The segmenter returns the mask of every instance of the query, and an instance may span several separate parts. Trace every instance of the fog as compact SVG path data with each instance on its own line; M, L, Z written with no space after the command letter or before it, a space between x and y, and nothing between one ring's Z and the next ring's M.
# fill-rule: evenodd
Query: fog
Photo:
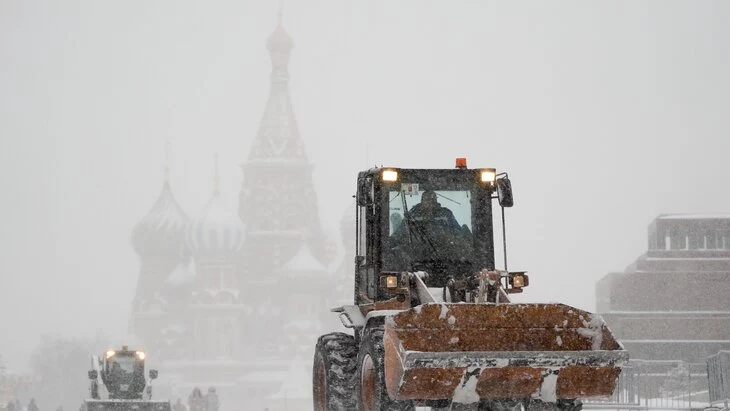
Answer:
M313 166L321 221L334 239L342 216L352 202L357 171L377 165L431 168L452 168L456 157L467 157L470 167L493 167L509 173L515 192L515 207L506 211L509 268L529 270L532 282L519 301L558 301L591 311L595 310L595 282L610 271L621 271L647 249L646 226L660 213L728 212L730 205L727 158L730 151L730 3L718 1L507 2L477 1L307 1L259 2L128 1L124 2L3 0L0 4L0 180L3 222L0 239L0 353L9 369L24 371L28 366L28 356L42 334L89 337L100 331L121 340L127 337L130 310L140 265L130 243L131 229L156 201L162 182L168 140L172 191L188 215L198 215L211 193L214 153L220 153L221 194L235 212L242 179L240 164L248 157L267 99L271 66L264 41L276 26L278 7L295 45L289 65L291 98L308 157Z

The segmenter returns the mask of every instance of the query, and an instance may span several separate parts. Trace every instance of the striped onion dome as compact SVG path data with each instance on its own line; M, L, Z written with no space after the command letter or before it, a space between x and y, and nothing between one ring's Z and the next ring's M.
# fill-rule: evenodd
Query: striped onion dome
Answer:
M190 219L182 209L172 193L169 182L165 181L159 197L150 210L133 228L131 239L132 245L136 253L141 256L180 256L184 240L185 230Z
M187 228L186 239L188 246L194 253L225 253L236 252L240 250L244 241L244 225L236 214L231 212L225 206L218 191L216 190L200 215L193 219Z

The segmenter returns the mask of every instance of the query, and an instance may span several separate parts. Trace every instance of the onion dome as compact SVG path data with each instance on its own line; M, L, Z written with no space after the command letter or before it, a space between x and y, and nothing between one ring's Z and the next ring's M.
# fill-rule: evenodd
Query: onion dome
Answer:
M240 250L243 244L244 238L244 227L238 216L234 213L231 213L224 205L219 193L215 192L209 201L202 213L189 224L186 237L188 246L194 253L205 252L235 252Z
M272 34L268 37L266 41L266 45L267 49L271 52L286 53L290 52L293 47L293 40L289 34L284 30L282 19L282 15L280 12L278 15L278 23L276 28Z
M147 255L162 256L179 256L184 241L185 229L190 219L181 208L172 193L169 182L165 180L161 194L149 212L135 226L132 232L132 245L135 251L141 256Z
M195 253L230 253L239 251L242 247L244 240L244 226L237 214L231 212L224 203L220 195L217 156L216 158L213 195L202 212L190 222L186 234L187 246Z

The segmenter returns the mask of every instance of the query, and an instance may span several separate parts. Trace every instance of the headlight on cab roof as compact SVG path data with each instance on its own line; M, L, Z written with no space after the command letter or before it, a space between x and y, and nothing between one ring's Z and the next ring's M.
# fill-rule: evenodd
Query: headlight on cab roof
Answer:
M142 351L136 351L136 354L140 361L145 359L145 353Z
M481 172L481 182L484 183L494 184L496 179L496 170L492 168L488 168L486 169L482 169Z
M382 172L382 180L388 182L394 182L398 180L398 171L393 169L384 169Z
M114 356L115 355L115 351L111 350L107 350L105 354L107 359L108 359Z

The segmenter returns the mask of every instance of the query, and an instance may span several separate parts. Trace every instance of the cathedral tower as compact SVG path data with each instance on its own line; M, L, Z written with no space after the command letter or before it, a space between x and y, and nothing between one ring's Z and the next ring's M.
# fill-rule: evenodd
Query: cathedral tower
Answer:
M312 167L307 157L294 114L289 93L289 81L288 64L293 44L292 39L284 29L280 13L277 26L265 43L270 54L272 69L270 77L270 93L259 128L247 160L243 164L243 182L240 194L239 215L246 226L247 242L244 254L251 263L249 272L270 273L280 268L296 255L303 243L307 243L314 257L323 264L328 260L324 237L320 223L317 199L312 180Z

